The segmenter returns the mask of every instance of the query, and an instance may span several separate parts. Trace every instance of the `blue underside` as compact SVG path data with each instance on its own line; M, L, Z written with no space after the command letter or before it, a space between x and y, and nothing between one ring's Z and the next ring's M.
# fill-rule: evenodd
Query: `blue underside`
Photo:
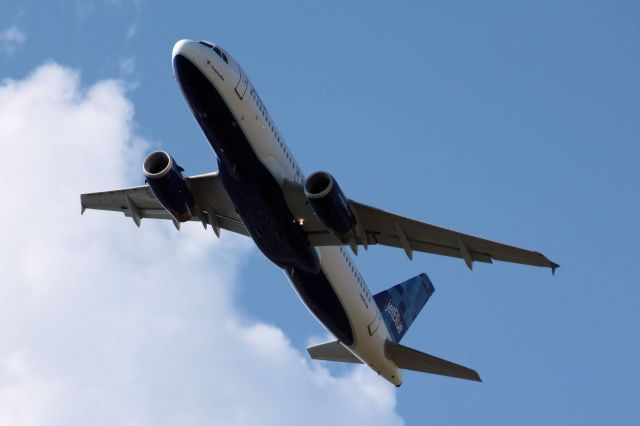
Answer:
M347 345L353 345L353 332L345 310L322 269L314 248L310 245L302 228L295 221L285 201L282 189L266 167L260 162L232 113L216 89L200 71L185 57L178 55L174 59L174 68L177 80L194 115L217 156L221 180L232 202L254 241L263 254L274 263L284 269L302 299L319 320L340 340Z

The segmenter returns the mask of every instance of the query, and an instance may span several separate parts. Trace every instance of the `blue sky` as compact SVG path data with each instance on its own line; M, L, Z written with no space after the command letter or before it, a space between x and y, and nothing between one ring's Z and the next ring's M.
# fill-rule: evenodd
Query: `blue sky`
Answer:
M243 66L307 175L320 169L332 172L350 198L427 222L542 252L562 266L554 277L546 270L506 264L478 265L470 273L461 260L419 254L410 263L401 251L374 246L355 260L374 293L422 272L428 272L437 290L402 342L477 369L485 381L480 385L409 372L387 408L409 424L637 424L640 419L640 380L638 335L640 288L636 270L639 233L640 83L640 8L636 2L321 2L192 2L180 7L145 1L106 1L5 2L0 19L0 78L22 81L42 64L54 62L79 72L82 88L110 79L122 80L124 89L112 92L130 102L132 117L125 140L143 140L117 168L119 177L97 179L88 168L66 163L65 167L81 170L73 184L88 191L143 182L138 156L154 148L168 150L191 175L215 169L215 159L182 99L172 74L169 52L179 38L206 39L226 47ZM212 285L228 279L229 304L242 321L270 326L301 356L310 338L325 333L298 300L281 272L248 245L227 235L208 249L213 267L200 258L194 265L211 274L227 266L229 251L239 258L227 275L217 276ZM155 237L137 234L129 222L106 243L113 250ZM272 380L267 370L239 380L260 389ZM111 228L124 218L93 215L64 222L68 226L103 218ZM336 378L361 373L339 366L324 366ZM171 258L171 252L160 258L140 253L147 268ZM268 405L269 400L250 392L247 407ZM318 409L350 415L330 399ZM77 197L55 201L74 211L79 210ZM222 400L193 398L189 404L214 406ZM93 239L88 228L73 240L74 245ZM305 395L289 400L291 406L309 407ZM175 239L175 251L189 251L185 237ZM199 351L173 354L186 363ZM156 373L171 384L171 377L153 368L144 382ZM18 178L12 190L29 190ZM36 218L44 215L31 210L21 216ZM193 323L207 321L206 315L192 317ZM162 248L170 251L174 241L163 241ZM192 394L213 392L204 385ZM91 127L83 144L92 144ZM104 250L120 262L123 255ZM370 388L385 389L375 381Z

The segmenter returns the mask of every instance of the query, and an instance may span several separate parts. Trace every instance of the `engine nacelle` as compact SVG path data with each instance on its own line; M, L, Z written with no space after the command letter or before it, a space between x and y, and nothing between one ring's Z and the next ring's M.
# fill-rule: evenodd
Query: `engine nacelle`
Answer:
M316 215L326 227L332 231L345 242L351 238L356 222L354 215L345 196L334 178L328 173L320 171L312 174L306 179L304 187L305 191L305 195L311 207Z
M143 171L149 186L161 205L177 220L181 222L185 222L191 218L193 214L194 202L193 196L182 174L183 169L179 166L168 153L161 151L150 153L145 159L143 165Z

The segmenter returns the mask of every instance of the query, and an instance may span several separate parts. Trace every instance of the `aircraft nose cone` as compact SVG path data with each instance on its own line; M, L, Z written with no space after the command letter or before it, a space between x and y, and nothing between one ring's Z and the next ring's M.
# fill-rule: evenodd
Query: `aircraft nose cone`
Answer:
M179 55L187 56L188 58L190 52L193 51L193 46L198 43L188 39L182 39L175 43L172 52L172 59Z

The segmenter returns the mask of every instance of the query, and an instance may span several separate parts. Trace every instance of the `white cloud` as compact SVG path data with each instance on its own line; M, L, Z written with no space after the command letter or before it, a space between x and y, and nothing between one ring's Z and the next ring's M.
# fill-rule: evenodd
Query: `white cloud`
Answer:
M25 33L20 30L16 25L12 25L0 33L0 53L6 55L12 55L19 46L23 45L26 41L26 37Z
M135 24L131 24L128 28L125 34L125 41L129 41L138 34L138 26Z
M138 174L145 143L133 134L133 109L120 82L103 80L84 90L80 85L78 73L53 63L42 66L24 80L0 83L0 141L3 153L3 177L0 181L0 317L0 424L22 425L203 424L402 424L395 410L395 389L364 368L357 368L344 377L333 377L326 369L295 350L280 329L242 316L234 307L233 284L244 253L251 249L250 240L225 233L220 241L194 223L177 233L170 223L144 221L140 230L122 215L91 211L79 216L79 193L137 184L143 179Z
M134 73L136 69L136 62L134 57L126 57L120 59L119 64L120 72L122 75L126 75Z

